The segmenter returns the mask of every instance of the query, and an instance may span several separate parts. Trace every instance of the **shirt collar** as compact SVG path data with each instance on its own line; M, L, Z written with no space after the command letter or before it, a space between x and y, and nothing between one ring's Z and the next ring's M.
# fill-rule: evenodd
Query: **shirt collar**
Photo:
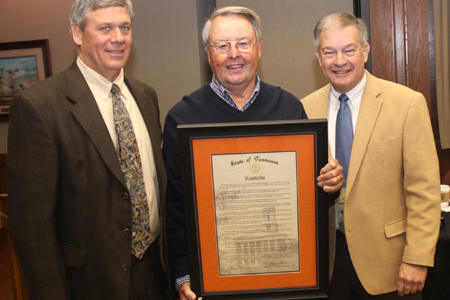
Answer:
M96 93L99 96L106 102L110 96L111 87L113 83L117 85L121 91L121 98L126 100L125 94L123 96L122 90L124 83L124 75L123 68L120 72L118 77L112 82L111 82L103 76L89 67L83 62L78 55L77 61L77 65L87 82L92 91Z
M211 89L221 98L230 105L235 108L239 110L243 111L249 107L254 101L258 95L259 94L260 86L260 79L258 75L259 74L255 74L256 79L256 84L251 97L248 100L241 109L238 107L223 85L218 81L214 75L213 74L212 80L210 84Z
M366 73L364 73L363 79L351 90L349 92L345 93L348 97L349 99L348 103L354 107L357 107L360 103L367 79ZM339 104L339 96L342 94L338 92L332 86L331 91L331 95L330 100L333 108L338 109L339 107L338 102Z

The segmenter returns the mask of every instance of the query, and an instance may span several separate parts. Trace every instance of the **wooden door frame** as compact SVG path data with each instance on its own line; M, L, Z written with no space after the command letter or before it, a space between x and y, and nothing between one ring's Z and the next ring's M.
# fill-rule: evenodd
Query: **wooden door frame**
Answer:
M370 1L366 0L363 4L369 5L370 27L372 61L377 63L372 64L372 74L380 78L402 84L422 93L426 97L439 159L441 180L450 169L450 150L441 148L439 132L436 90L436 79L434 51L433 0L418 0L414 1L402 0L382 0ZM356 10L361 1L354 0Z

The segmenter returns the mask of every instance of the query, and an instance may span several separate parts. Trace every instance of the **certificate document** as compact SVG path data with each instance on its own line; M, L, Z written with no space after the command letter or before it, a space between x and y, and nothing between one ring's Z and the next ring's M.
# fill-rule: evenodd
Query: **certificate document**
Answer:
M229 154L211 155L214 200L219 268L219 276L296 272L300 271L298 200L297 151L282 151L276 152Z

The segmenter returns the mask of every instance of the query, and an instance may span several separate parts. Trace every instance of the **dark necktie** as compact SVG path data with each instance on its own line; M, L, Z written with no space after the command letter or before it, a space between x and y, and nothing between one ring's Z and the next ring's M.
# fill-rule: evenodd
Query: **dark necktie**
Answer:
M351 110L347 102L349 99L346 94L341 94L339 98L340 104L336 122L336 157L343 168L343 174L344 178L340 196L336 207L339 229L343 233L345 233L344 226L344 203L346 191L346 184L353 140L353 130Z
M131 251L134 256L141 259L151 242L149 215L149 211L145 186L144 182L140 156L137 142L129 114L120 96L120 88L114 83L111 90L115 124L115 130L118 140L118 144L116 148L121 168L125 178L126 183L130 196L132 208L132 247Z

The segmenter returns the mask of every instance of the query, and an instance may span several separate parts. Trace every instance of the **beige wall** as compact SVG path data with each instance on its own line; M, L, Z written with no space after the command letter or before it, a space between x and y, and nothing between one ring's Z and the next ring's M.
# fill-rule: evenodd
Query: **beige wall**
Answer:
M313 29L317 21L324 16L337 11L353 13L353 1L343 0L277 0L217 0L217 7L236 5L246 6L255 10L262 20L262 33L263 37L262 56L257 71L263 81L279 86L293 94L300 99L327 83L325 78L314 54L314 48L312 36Z
M197 22L197 3L205 6L211 4L211 0L133 0L135 15L133 27L133 47L131 57L125 68L125 72L155 87L159 96L162 124L168 110L186 94L190 94L209 79L202 78L200 59L204 60L203 49L199 49L199 40ZM263 22L263 53L258 71L264 81L284 88L300 98L306 95L325 84L323 76L315 58L311 37L314 24L320 17L335 11L352 11L352 0L337 0L333 1L317 0L218 0L216 6L237 5L247 6L256 10ZM76 50L69 32L68 14L73 0L0 0L0 43L26 40L49 39L53 74L63 70L71 64L76 55ZM6 153L7 122L0 122L0 153ZM198 16L202 19L207 16Z

